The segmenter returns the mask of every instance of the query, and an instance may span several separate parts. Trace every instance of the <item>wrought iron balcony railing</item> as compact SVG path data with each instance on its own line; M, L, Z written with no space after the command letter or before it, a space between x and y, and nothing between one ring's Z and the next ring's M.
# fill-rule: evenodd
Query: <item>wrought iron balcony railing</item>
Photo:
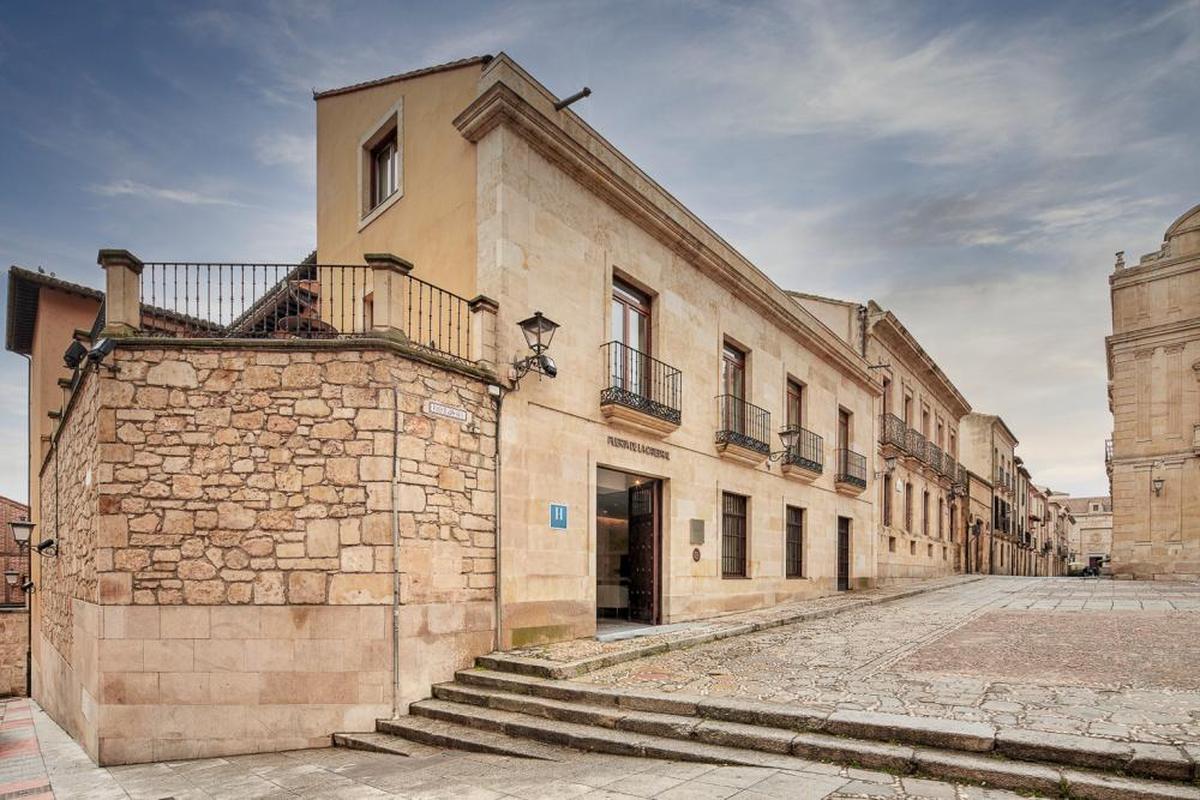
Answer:
M836 455L836 466L835 481L851 484L862 489L866 488L866 457L847 448L840 448L835 451Z
M601 393L601 405L617 404L636 410L677 425L681 423L681 371L642 352L617 341L612 341L603 345L607 367L607 382Z
M330 339L372 335L374 325L372 268L364 265L160 262L144 264L140 279L140 301L162 324L143 328L141 335L192 338L252 339ZM471 344L469 301L405 273L399 279L398 325L412 345L461 360L469 360Z
M799 467L820 474L823 470L823 438L811 431L799 426L788 426L787 430L793 431L797 433L796 445L783 456L783 464Z
M923 461L927 461L927 441L926 437L910 427L906 432L906 450L915 457Z
M903 450L907 448L907 427L902 419L894 414L886 413L881 416L880 441L881 445L890 445Z
M730 444L767 455L770 451L770 413L766 410L756 406L737 396L725 394L717 397L720 416L719 428L716 432L715 441L719 444Z
M942 469L942 452L941 448L931 442L927 442L926 449L926 461L935 471L940 472Z

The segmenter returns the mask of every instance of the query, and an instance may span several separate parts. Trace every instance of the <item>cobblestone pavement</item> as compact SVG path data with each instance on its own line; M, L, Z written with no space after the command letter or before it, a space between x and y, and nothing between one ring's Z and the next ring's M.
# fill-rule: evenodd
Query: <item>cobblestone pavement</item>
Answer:
M1117 739L1200 745L1200 678L1195 667L1200 637L1200 585L1077 579L987 577L984 581L960 585L888 604L646 658L594 672L580 680L601 684L714 696L737 696L787 704L804 704L825 710L854 709L951 718Z
M27 700L17 699L0 703L0 798L19 797L29 800L46 800L51 797L50 786L34 726L32 706Z
M410 757L337 748L105 768L94 767L80 748L38 708L32 710L54 795L59 800L278 800L298 798L349 800L376 798L411 798L415 800L622 800L657 797L666 800L838 800L853 798L888 798L892 800L1019 800L1019 794L810 762L804 771L741 767L724 767L558 750L562 761L540 761L434 749L413 744ZM20 794L20 798L43 798L49 794ZM7 757L0 757L0 771L7 767Z

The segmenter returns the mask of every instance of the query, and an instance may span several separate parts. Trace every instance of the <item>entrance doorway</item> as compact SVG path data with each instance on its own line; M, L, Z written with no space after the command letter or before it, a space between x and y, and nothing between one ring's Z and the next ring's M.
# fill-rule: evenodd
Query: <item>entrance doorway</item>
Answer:
M838 517L837 544L837 591L847 591L850 587L850 541L851 519L844 517Z
M661 481L605 468L597 468L597 505L596 600L598 619L615 620L654 625L661 621L660 597L661 593Z

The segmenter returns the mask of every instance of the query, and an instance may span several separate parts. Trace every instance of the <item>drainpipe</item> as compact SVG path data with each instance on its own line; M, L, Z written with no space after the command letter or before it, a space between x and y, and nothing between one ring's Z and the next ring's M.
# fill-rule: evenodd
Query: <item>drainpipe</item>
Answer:
M495 554L494 621L495 630L494 641L494 651L500 651L502 642L501 535L501 451L501 423L503 402L505 391L498 383L488 387L488 391L494 397L496 414L495 423L495 440L494 489L495 493L494 506L494 539Z
M399 499L399 395L397 387L393 386L393 454L391 476L391 518L393 558L392 636L393 640L392 667L392 681L393 689L392 718L399 718L400 692L400 672L399 668L400 648L399 640L400 626L400 562Z

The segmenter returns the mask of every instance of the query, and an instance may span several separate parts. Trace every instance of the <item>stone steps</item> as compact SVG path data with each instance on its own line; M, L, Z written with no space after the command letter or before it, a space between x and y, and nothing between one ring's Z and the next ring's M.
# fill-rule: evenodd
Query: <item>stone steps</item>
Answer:
M412 748L407 742L439 748L543 760L560 761L560 756L554 749L529 739L510 736L498 730L488 730L480 727L463 725L429 715L412 714L396 719L381 719L376 722L377 733L359 734L334 734L334 745L408 756Z
M416 729L424 743L479 750L482 742L504 742L511 749L513 740L620 755L805 771L816 761L828 761L958 782L977 783L1013 791L1095 800L1200 800L1200 790L1193 785L1150 780L1001 758L988 754L863 739L649 711L633 711L616 705L600 706L506 692L489 691L458 683L438 685L435 698L412 704L409 719L380 721L380 729L406 736ZM424 733L436 730L436 739Z
M648 723L635 712L677 716L676 720L657 722L694 736L697 721L720 721L748 726L762 732L763 745L742 745L768 750L782 746L771 742L780 732L817 733L838 737L1005 757L1011 760L1096 770L1162 780L1189 781L1200 779L1200 766L1184 748L1154 743L1127 742L1014 728L997 728L983 723L858 711L831 712L730 698L706 698L666 693L618 690L594 685L536 678L490 670L474 669L457 672L456 683L435 686L435 697L562 720L615 727ZM719 735L711 725L698 730L707 737Z

